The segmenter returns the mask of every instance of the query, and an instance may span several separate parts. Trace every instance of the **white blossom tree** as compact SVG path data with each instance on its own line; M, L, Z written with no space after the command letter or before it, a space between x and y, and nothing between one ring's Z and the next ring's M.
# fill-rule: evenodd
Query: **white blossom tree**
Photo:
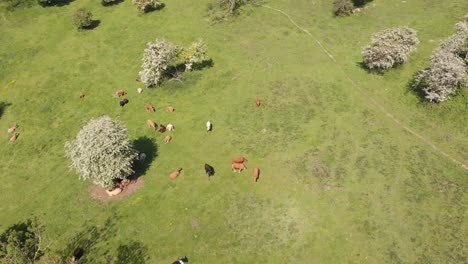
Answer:
M141 81L146 84L147 87L158 85L160 84L163 78L164 74L168 67L173 61L177 55L177 51L175 46L165 40L160 40L158 39L153 42L148 42L147 47L144 51L143 62L142 66L143 70L139 73Z
M416 31L407 27L400 27L398 28L392 28L381 31L373 35L371 45L366 46L362 52L363 57L363 61L367 68L373 70L383 71L400 64L402 64L407 61L410 53L414 51L416 46L419 42Z
M78 133L75 140L65 144L67 150L66 153L71 160L71 167L77 171L82 179L90 179L96 184L108 189L114 188L114 180L125 178L133 173L132 165L137 156L137 154L128 136L126 128L119 122L113 120L107 116L103 116L98 118L90 120Z
M459 87L468 87L468 14L464 20L456 24L456 33L442 42L440 46L436 49L431 57L430 67L419 72L415 76L412 86L413 89L424 91L425 98L432 102L443 102L451 95L455 95Z

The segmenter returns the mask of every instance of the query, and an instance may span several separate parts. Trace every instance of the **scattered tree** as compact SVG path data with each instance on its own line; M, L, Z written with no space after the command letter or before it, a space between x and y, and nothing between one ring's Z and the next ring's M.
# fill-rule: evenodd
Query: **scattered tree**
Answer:
M334 0L333 5L333 12L335 16L345 16L349 15L353 12L354 6L351 0Z
M416 31L407 27L386 29L373 35L371 45L366 46L362 52L363 56L363 61L366 67L371 70L384 71L394 66L402 64L408 60L409 54L415 50L416 46L419 42Z
M107 116L103 116L98 118L90 120L79 132L75 140L71 142L66 142L67 155L72 161L71 165L79 174L82 179L91 179L96 184L108 189L113 189L117 179L124 179L133 173L132 165L137 156L132 144L128 137L126 128L119 122L113 120Z
M191 71L194 64L200 63L206 60L207 60L206 52L206 48L204 43L202 39L197 40L199 41L193 43L187 48L182 48L179 56L184 60L185 66L185 71Z
M411 85L413 89L421 91L425 94L425 98L432 102L443 102L451 95L455 95L458 89L464 87L468 86L468 14L464 20L456 24L456 33L442 42L440 46L436 49L431 57L430 67L420 71L415 76Z
M156 0L132 0L133 3L137 8L140 12L145 13L155 10L162 7L163 5L164 4Z
M144 51L143 62L143 70L139 73L141 81L146 84L147 87L158 85L161 83L165 72L170 64L173 62L176 57L177 53L176 47L170 43L165 40L160 40L158 39L153 42L148 42L147 47Z
M84 8L79 8L81 9L76 10L73 16L73 21L75 25L76 25L78 29L82 29L91 26L92 22L92 14L88 9Z
M5 232L0 235L0 263L11 264L36 263L47 248L44 244L43 237L44 227L35 217L34 219L30 219L22 223L16 224L8 228Z

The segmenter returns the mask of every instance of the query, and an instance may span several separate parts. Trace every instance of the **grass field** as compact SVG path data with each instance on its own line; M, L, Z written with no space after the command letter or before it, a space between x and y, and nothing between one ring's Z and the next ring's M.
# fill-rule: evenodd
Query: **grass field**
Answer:
M0 113L0 230L36 215L46 226L46 235L54 252L60 252L76 239L85 244L86 253L82 263L167 263L185 255L194 263L467 263L467 171L403 128L407 126L459 162L468 164L467 91L439 105L424 103L406 87L412 75L429 64L430 54L440 41L454 32L454 25L468 10L465 0L437 1L418 0L394 1L374 0L366 10L354 16L336 19L331 16L331 0L269 0L266 5L286 12L299 26L308 30L313 37L300 30L282 13L263 7L244 6L239 16L225 23L212 24L207 21L207 0L165 0L166 8L141 16L129 0L104 8L98 1L76 0L65 6L42 8L37 5L0 16L0 102L4 103ZM69 170L64 147L88 120L104 114L121 121L127 126L131 138L140 142L139 147L155 154L143 177L145 183L142 189L121 201L104 203L90 198L91 182L80 181L76 173ZM176 44L186 45L202 37L214 63L212 67L184 74L182 82L166 80L161 87L146 89L140 96L135 90L142 85L135 82L145 43L162 37ZM406 25L417 30L421 43L407 64L381 75L371 74L359 67L361 48L368 43L372 34L383 28ZM95 29L81 32L74 28L71 18L74 10L86 6L101 23ZM145 125L150 117L158 123L173 123L176 127L171 144L161 144L163 136L152 133ZM246 155L248 171L240 174L230 172L230 158ZM123 110L112 95L116 89L127 89L130 102ZM19 123L20 138L14 143L8 143L7 127ZM215 166L217 174L208 181L203 168L205 162ZM402 123L395 123L372 103L373 98ZM170 182L166 176L177 167L185 168L177 180ZM262 171L259 183L252 182L251 169L257 165ZM337 61L332 61L312 38L316 37ZM147 101L158 107L156 113L146 113L144 107ZM206 120L212 120L215 129L209 134L205 129ZM161 109L173 105L177 111L170 114ZM262 98L262 107L255 108L255 96ZM77 99L81 90L87 94L84 100Z

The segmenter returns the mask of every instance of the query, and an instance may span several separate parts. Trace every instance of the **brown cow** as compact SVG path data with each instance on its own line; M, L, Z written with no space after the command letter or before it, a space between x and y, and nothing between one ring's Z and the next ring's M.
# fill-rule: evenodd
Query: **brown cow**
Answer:
M19 133L15 133L9 140L11 142L12 142L16 141L19 135Z
M177 170L170 174L169 177L170 180L173 180L178 177L182 169L183 168L177 168Z
M258 167L255 167L254 169L253 178L254 182L257 182L258 179L260 174L260 171Z
M238 171L239 173L244 170L248 168L242 163L233 163L231 167L232 167L233 171Z
M157 126L157 124L153 121L148 119L147 122L148 127L154 129L152 130L156 130Z
M146 111L151 112L155 112L155 108L152 104L148 103L145 105Z
M79 98L82 99L86 96L85 95L83 92L80 92Z
M166 106L166 111L169 112L173 112L174 110L174 108L170 106L168 106L167 108Z
M261 102L259 98L257 96L256 101L256 105L258 108L261 104Z
M232 159L232 163L243 163L248 161L245 157L241 156L237 157Z
M166 127L165 126L161 124L159 130L160 133L164 133L166 131Z
M122 90L117 90L115 93L115 95L119 97L123 96L127 94L124 90L120 89Z
M171 141L172 137L169 135L167 135L164 139L165 144L169 143Z
M12 127L7 130L8 133L12 133L16 131L17 127L17 124L14 124Z

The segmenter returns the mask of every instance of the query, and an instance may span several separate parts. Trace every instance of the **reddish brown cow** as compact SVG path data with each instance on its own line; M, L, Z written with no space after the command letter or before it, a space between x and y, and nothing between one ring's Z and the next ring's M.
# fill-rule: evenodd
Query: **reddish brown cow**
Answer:
M167 108L166 106L166 111L169 112L173 112L174 110L174 108L170 106L168 106Z
M232 166L233 171L236 171L240 173L242 171L248 168L242 163L233 163Z
M257 96L256 101L256 105L258 108L261 104L261 102L259 98Z
M172 137L169 135L167 135L164 139L165 144L169 143L171 141Z
M232 163L243 163L248 161L245 157L241 156L239 157L237 157L232 159Z
M161 124L159 130L160 133L164 133L166 131L166 127L165 126Z
M127 94L124 90L117 90L115 93L115 95L119 97L123 96Z
M254 169L253 178L254 182L258 182L257 181L259 177L260 171L258 167L255 167Z
M154 130L156 130L157 126L157 125L154 121L150 120L147 120L147 123L148 127Z
M169 179L172 180L173 180L178 177L182 169L183 168L177 168L177 170L173 172L169 175Z
M83 92L80 92L79 98L82 99L86 96L85 95Z
M155 112L155 108L152 104L148 103L145 105L146 111L151 112Z

